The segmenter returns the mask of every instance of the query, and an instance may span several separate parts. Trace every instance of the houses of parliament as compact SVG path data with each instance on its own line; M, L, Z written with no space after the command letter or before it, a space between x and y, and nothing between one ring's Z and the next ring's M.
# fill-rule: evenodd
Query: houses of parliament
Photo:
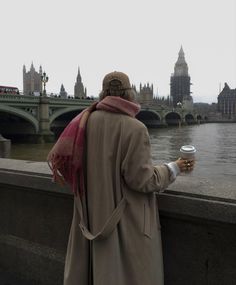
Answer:
M185 109L192 110L194 105L192 96L191 95L191 79L188 70L188 65L185 59L185 55L182 46L179 51L177 60L174 66L174 71L170 77L170 95L166 97L155 96L153 85L148 83L139 85L139 91L134 84L133 87L137 94L137 99L140 104L145 106L158 105L167 105L175 108L180 106ZM236 89L231 89L226 82L225 86L218 96L217 111L221 114L222 118L236 118ZM38 95L42 93L42 85L41 81L42 71L42 67L40 66L37 72L32 62L29 72L27 72L24 64L23 69L23 95ZM87 95L87 90L84 86L79 67L74 87L74 93L72 97L79 99L89 98ZM65 98L65 99L69 97L65 89L62 83L58 97Z
M29 72L26 72L26 68L24 64L23 69L23 94L26 95L40 95L42 92L42 85L41 78L43 74L42 70L42 66L39 67L39 71L37 73L34 66L32 62ZM79 99L85 99L87 96L87 90L84 86L82 82L81 74L80 73L80 69L78 69L78 72L76 80L74 87L74 98ZM68 96L67 92L66 92L63 84L62 83L60 90L59 97L66 99Z

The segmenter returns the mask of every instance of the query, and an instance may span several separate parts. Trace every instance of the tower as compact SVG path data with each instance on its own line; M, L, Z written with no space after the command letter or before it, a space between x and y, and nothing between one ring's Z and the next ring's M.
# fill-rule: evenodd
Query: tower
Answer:
M87 95L87 91L86 88L84 88L82 81L82 79L80 73L80 68L78 68L78 73L76 82L74 88L74 97L78 99L85 99Z
M171 76L170 90L170 94L173 102L173 106L176 107L179 102L183 104L191 105L193 103L192 100L190 89L190 85L191 85L190 81L190 77L188 73L188 66L185 60L185 55L182 46L181 47L178 55L178 59L176 63L174 68L174 72Z
M32 62L30 69L30 71L26 72L26 68L24 64L23 69L23 91L24 95L35 95L35 93L41 93L42 91L42 83L41 79L42 73L42 68L40 65L39 72L36 72L36 71Z
M153 83L150 87L149 83L145 84L142 86L141 82L140 85L140 89L138 99L140 103L145 104L151 104L153 100Z
M236 88L232 90L226 82L223 89L218 96L218 110L222 115L224 117L229 119L234 118L236 118Z
M60 93L59 94L61 98L66 99L67 97L67 91L66 93L63 83L61 86Z

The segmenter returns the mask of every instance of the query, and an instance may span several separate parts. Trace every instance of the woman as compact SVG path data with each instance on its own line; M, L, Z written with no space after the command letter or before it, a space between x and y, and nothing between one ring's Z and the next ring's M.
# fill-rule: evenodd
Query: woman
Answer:
M165 165L153 166L151 161L149 136L147 128L135 118L141 107L135 103L135 97L127 75L120 72L112 72L105 76L99 102L93 105L78 116L69 124L50 153L48 158L56 180L63 179L70 184L74 194L74 212L67 251L64 278L64 285L145 285L163 285L163 271L162 250L159 218L155 193L165 190L169 184L173 182L179 173L186 170L186 161L178 160ZM188 170L193 170L193 162L188 162Z

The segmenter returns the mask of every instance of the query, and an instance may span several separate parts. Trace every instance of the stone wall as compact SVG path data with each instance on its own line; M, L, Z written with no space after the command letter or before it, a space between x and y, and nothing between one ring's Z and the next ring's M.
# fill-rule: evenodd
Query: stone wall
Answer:
M0 220L0 281L4 277L8 284L15 285L26 284L35 285L62 285L64 261L72 214L73 198L68 189L60 188L51 182L50 171L45 163L0 159L0 207L1 211ZM193 179L191 183L188 178L181 178L168 190L158 196L161 219L165 274L165 285L210 285L235 285L236 275L236 200L231 197L215 197L211 195L205 196L198 194L200 185L204 188L204 185Z

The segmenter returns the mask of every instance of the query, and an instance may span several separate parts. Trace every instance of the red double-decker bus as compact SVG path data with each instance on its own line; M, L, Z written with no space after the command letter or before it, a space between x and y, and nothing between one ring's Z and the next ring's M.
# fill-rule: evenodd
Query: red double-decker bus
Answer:
M5 86L0 86L0 95L5 94L19 94L19 89L17 87Z

